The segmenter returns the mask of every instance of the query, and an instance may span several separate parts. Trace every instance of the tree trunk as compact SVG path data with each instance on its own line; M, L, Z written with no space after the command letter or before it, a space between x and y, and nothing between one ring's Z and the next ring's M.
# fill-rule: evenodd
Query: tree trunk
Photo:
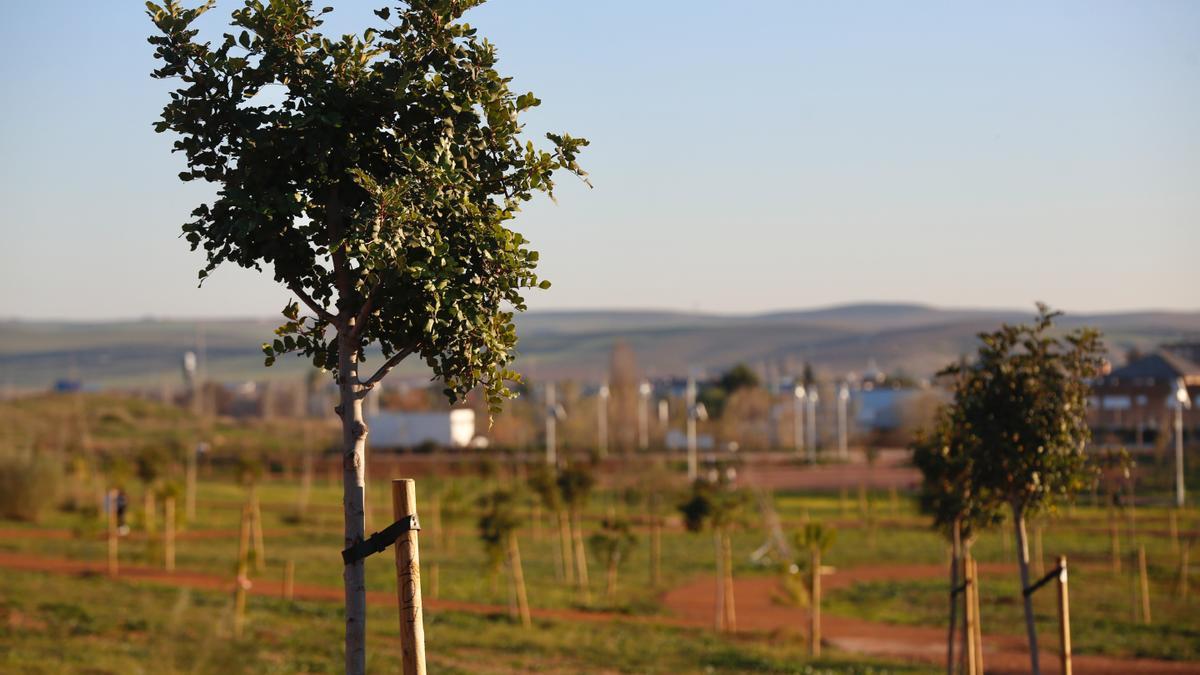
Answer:
M1024 516L1022 510L1016 506L1012 507L1016 540L1017 556L1023 600L1027 636L1030 652L1031 667L1033 675L1040 675L1037 637L1034 619L1032 597L1025 594L1024 590L1030 587L1029 568L1030 556Z
M725 630L725 593L726 589L724 581L724 558L721 534L719 530L714 529L714 551L716 567L716 582L714 628L719 633Z
M344 548L349 548L365 537L365 454L367 429L364 418L361 395L362 387L358 379L357 347L343 334L339 334L339 379L340 403L337 409L341 418L343 435L343 473ZM344 582L346 618L345 631L345 672L349 675L364 675L366 658L366 585L364 561L360 560L344 566L343 578Z
M950 565L950 585L951 593L950 597L948 638L947 647L947 675L953 675L954 657L954 640L956 631L957 611L959 596L953 593L959 584L959 563L962 553L961 530L961 523L958 519L954 521L952 533L952 553Z
M522 624L526 629L531 627L531 618L519 549L518 541L515 533L510 533L508 546L510 567L515 590L519 616Z
M731 541L728 532L722 531L724 561L725 607L725 621L726 631L732 633L737 630L733 581Z
M813 546L810 552L811 575L810 588L810 655L814 658L819 658L821 654L821 555L819 547Z
M563 579L569 586L575 584L574 565L571 541L572 541L570 525L567 512L563 509L559 509L557 516L559 524L559 533L561 557L562 561Z
M581 518L578 508L572 511L572 535L574 542L574 555L576 566L576 575L580 590L582 599L585 604L590 604L590 588L586 555L582 533Z
M261 510L256 485L251 483L250 490L250 501L252 529L255 557L255 569L260 572L264 570L266 562L265 557L265 549L263 528Z
M167 572L172 572L175 568L175 496L167 496L164 501L164 566Z

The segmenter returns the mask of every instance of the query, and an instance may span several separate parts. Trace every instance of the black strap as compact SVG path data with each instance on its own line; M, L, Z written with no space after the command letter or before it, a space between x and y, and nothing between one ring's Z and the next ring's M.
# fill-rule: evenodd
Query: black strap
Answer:
M1064 567L1056 567L1045 575L1044 577L1023 591L1024 596L1028 596L1035 592L1043 586L1058 577L1064 571Z
M412 514L395 522L383 530L375 533L365 540L360 540L349 548L342 551L342 555L345 565L353 564L375 553L381 552L396 541L399 536L405 532L412 531L420 531L420 526L416 514Z

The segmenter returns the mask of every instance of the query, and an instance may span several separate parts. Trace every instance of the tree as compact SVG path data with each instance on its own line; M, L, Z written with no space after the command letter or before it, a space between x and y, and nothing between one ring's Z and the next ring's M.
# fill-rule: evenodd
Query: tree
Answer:
M600 530L589 536L589 543L596 558L604 563L606 572L606 598L610 603L616 595L617 577L620 566L637 542L628 519L607 518L602 520Z
M821 585L820 580L823 554L831 548L836 539L836 529L814 522L808 522L802 530L793 534L793 545L797 551L805 550L809 552L807 564L809 580L807 586L810 610L810 628L809 633L810 655L815 658L820 657L821 634Z
M512 491L499 489L482 496L479 501L482 512L478 522L480 537L483 543L487 559L494 570L502 562L506 562L509 570L510 583L516 598L518 614L523 626L527 628L531 626L531 619L516 533L520 526L520 515L517 508L518 498Z
M975 361L966 367L954 366L944 372L962 378L955 404L966 450L970 457L970 486L1012 510L1022 589L1030 587L1026 518L1073 496L1090 485L1096 472L1084 450L1090 435L1086 420L1087 379L1099 375L1104 359L1099 333L1090 329L1077 330L1058 338L1050 334L1059 315L1040 303L1033 324L1003 325L998 331L980 334L981 344ZM1024 595L1024 610L1033 673L1040 672L1031 596Z
M540 461L530 466L527 481L530 488L539 498L543 506L554 515L558 525L559 541L559 568L560 579L571 585L574 580L574 571L570 525L564 505L562 493L558 481L557 473L554 468Z
M586 604L590 602L590 589L586 554L583 542L581 513L586 505L595 481L594 475L585 466L574 465L560 471L557 477L557 483L562 499L570 516L570 531L574 547L575 575L582 601Z
M1000 523L999 504L984 491L976 489L972 482L974 449L971 445L957 400L962 394L963 377L956 380L955 403L939 407L931 428L918 431L912 444L913 462L923 477L919 498L920 509L932 516L932 525L951 541L950 589L958 589L959 577L977 532ZM947 653L948 673L952 669L954 661L954 638L959 600L952 592L950 599Z
M728 531L738 524L749 501L749 495L724 482L714 483L698 479L693 484L687 499L678 505L688 531L699 532L707 526L713 533L717 576L715 626L718 632L736 632L736 617L733 588L731 544Z
M496 67L496 48L459 19L482 0L409 0L375 12L382 25L330 40L319 31L326 9L316 12L310 0L250 0L232 14L232 30L215 43L199 40L194 22L215 4L210 0L193 9L169 0L146 7L159 33L149 38L160 64L152 77L180 80L154 129L177 133L174 150L185 154L188 165L179 178L216 183L217 197L197 207L182 230L193 250L202 248L208 257L200 281L225 262L258 270L269 268L294 297L283 309L286 321L263 348L268 366L283 354L294 353L331 372L339 386L338 412L343 428L344 543L347 548L364 537L364 451L368 431L362 413L363 396L409 355L424 359L453 402L479 386L493 414L510 394L506 384L518 378L509 368L516 339L512 312L525 310L523 288L548 287L534 272L539 257L523 237L505 226L538 191L552 195L556 171L585 175L575 160L586 140L549 133L550 150L540 150L522 137L521 113L540 103L532 93L515 95ZM361 560L343 568L346 603L346 672L361 673L365 670L366 579ZM374 371L362 370L369 346L378 348L383 358Z

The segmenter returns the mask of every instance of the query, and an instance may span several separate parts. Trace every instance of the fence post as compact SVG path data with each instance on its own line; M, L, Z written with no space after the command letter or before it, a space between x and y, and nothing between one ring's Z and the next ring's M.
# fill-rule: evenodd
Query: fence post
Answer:
M402 668L403 675L422 675L426 674L418 531L411 529L400 534L395 543L397 586L399 605L400 633ZM393 479L392 484L392 496L393 516L396 521L417 514L415 481L411 479Z
M109 576L116 577L119 572L117 506L117 499L118 491L111 488L108 492L107 507L107 571Z
M175 569L175 496L167 496L164 500L164 563L166 571L171 572Z
M1138 561L1140 586L1142 605L1143 621L1146 625L1151 623L1151 610L1145 549L1145 545L1139 545L1138 550Z
M1070 624L1067 560L1066 556L1059 556L1058 561L1059 572L1058 577L1058 588L1060 635L1060 654L1062 671L1063 675L1072 675L1071 650Z

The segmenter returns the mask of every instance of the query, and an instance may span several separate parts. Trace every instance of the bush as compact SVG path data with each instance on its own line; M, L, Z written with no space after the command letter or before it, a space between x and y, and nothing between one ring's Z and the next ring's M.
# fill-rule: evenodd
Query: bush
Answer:
M55 504L62 479L62 468L58 462L42 454L7 450L0 453L0 518L33 522L38 520L42 510Z

